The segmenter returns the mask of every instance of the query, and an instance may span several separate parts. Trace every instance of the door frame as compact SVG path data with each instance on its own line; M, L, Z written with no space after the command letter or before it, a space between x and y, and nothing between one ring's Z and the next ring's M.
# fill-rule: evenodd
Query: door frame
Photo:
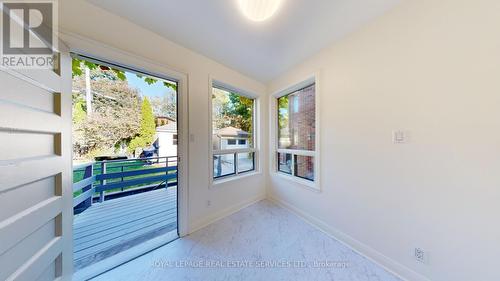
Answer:
M151 60L116 48L73 33L66 32L62 32L58 35L64 43L68 46L70 52L111 63L155 76L171 79L178 82L177 97L178 151L178 196L177 200L178 222L178 232L180 238L188 234L188 191L189 187L188 178L188 143L189 139L188 134L188 75L184 73L174 70L170 67Z
M169 67L151 60L104 44L78 35L64 32L60 34L60 38L69 46L70 53L76 53L107 62L113 63L117 65L125 67L155 76L172 79L178 81L178 110L178 134L179 138L178 149L178 156L180 159L178 167L178 180L179 184L178 193L178 226L179 236L182 237L188 234L188 167L187 163L188 155L188 75L177 71Z

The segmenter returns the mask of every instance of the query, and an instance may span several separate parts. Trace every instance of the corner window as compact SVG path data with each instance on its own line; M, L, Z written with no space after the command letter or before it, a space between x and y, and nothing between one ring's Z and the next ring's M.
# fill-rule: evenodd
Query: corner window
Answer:
M213 166L213 178L216 179L253 171L255 170L255 149L254 145L255 133L254 119L255 105L255 99L246 96L238 91L230 90L224 87L213 85L212 90L212 136L213 152L212 156Z
M316 135L315 83L277 98L277 152L276 168L278 172L291 176L313 182L315 181Z

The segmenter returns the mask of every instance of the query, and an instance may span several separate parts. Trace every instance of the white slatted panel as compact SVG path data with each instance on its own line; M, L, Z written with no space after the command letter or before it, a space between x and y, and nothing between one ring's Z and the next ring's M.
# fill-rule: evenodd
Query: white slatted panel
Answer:
M14 70L0 69L0 258L0 280L70 280L72 272L72 239L71 140L71 59L67 53L61 56L62 71L61 76L51 71L43 70Z

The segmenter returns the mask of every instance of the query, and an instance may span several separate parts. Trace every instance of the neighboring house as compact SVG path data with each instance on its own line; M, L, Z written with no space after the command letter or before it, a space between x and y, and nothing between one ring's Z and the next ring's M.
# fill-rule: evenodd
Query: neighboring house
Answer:
M226 127L221 129L215 130L213 134L213 144L214 150L233 149L237 149L248 148L250 145L249 141L250 135L249 133L240 129L233 127Z
M176 120L170 117L164 116L157 116L155 119L156 126L158 127L169 124L169 123L174 122L175 124Z
M165 125L163 125L156 128L157 135L158 151L158 157L173 156L177 156L177 144L178 140L177 129L177 125L175 121L170 121Z

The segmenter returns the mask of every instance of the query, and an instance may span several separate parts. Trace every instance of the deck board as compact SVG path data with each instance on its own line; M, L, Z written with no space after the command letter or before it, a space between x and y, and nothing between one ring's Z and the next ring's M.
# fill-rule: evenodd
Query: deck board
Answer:
M177 191L175 186L167 189L161 189L94 204L90 208L75 216L73 228L74 250L74 259L75 269L80 269L147 240L177 228Z

